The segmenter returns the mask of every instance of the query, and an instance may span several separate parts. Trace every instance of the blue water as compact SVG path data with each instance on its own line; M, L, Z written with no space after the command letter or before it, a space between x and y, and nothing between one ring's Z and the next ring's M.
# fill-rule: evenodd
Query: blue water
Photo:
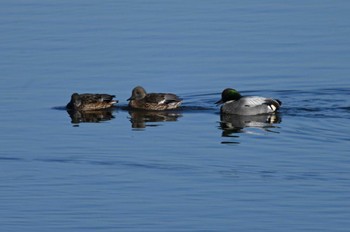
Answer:
M2 1L0 12L0 167L0 231L347 231L350 226L350 81L350 3L346 1L251 1L247 2L229 1L25 1ZM222 118L215 103L225 87L233 87L245 95L261 95L280 99L283 103L280 113L273 118ZM172 92L184 99L183 108L175 112L154 114L129 112L125 107L135 85L142 85L150 92ZM106 114L70 116L63 108L73 92L103 92L117 95L119 102L117 108Z

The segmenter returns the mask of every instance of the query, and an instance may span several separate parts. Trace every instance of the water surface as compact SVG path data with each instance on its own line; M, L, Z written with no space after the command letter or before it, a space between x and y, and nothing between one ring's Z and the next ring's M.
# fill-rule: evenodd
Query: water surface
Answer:
M345 1L316 1L285 3L274 1L226 2L144 1L73 1L48 2L38 1L4 1L0 10L0 68L1 72L0 83L0 132L0 222L2 231L236 231L348 231L350 214L350 165L349 148L350 96L349 74L350 46L349 3ZM280 99L283 103L280 113L272 118L262 116L250 118L222 117L215 103L220 97L221 90L231 86L245 95L261 95ZM130 112L125 108L132 88L140 84L150 92L174 92L184 99L183 107L178 111L163 113ZM115 94L119 102L117 108L105 113L70 115L63 109L73 92L103 92Z

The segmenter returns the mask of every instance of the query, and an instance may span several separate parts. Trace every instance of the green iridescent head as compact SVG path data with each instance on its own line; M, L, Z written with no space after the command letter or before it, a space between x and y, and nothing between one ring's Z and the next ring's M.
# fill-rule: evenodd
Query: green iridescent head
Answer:
M222 93L221 95L221 99L217 102L215 103L219 105L220 104L227 102L227 101L238 100L242 97L240 93L234 89L230 88L226 88Z

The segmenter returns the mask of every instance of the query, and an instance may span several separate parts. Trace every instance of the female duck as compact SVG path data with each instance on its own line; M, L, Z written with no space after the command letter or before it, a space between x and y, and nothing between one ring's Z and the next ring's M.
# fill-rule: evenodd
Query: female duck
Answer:
M128 99L129 103L129 107L136 109L151 110L165 110L178 108L181 104L182 100L177 96L175 94L169 93L146 93L145 89L140 86L136 86L132 91L132 96Z
M257 96L243 96L237 91L235 89L227 88L222 93L222 98L216 103L217 105L222 104L221 109L221 113L231 114L244 115L249 115L268 114L276 112L280 107L282 103L279 100Z
M115 95L103 94L92 94L88 93L84 94L73 93L70 101L67 105L66 108L70 110L80 110L84 111L91 110L97 110L109 108L113 106L113 104L117 103L118 101L112 99L116 96Z

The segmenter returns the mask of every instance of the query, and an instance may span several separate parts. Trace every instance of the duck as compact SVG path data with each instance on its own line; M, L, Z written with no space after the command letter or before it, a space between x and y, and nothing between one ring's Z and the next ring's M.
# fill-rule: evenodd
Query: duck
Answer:
M277 112L282 104L281 100L257 96L243 96L236 90L231 88L227 88L222 91L220 100L215 103L218 105L222 105L219 112L226 114L246 115L250 115L269 114Z
M144 88L140 86L136 86L132 91L132 95L131 96L127 101L129 101L129 107L133 109L151 110L156 111L160 111L174 109L178 108L181 105L182 101L177 95L170 93L147 93Z
M71 99L70 102L65 107L69 110L79 110L83 111L94 110L98 110L110 108L119 101L112 99L115 98L115 95L105 94L96 94L86 93L82 94L74 93L71 95Z

